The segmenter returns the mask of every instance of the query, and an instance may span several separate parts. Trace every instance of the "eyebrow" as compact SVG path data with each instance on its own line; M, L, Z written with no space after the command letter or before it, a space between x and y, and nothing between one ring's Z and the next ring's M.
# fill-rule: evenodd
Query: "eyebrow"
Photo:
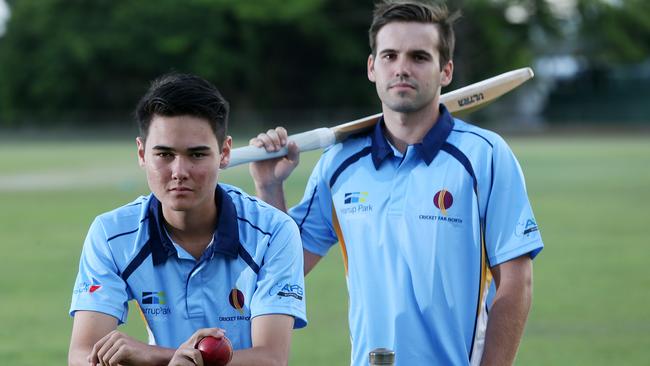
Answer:
M433 57L431 53L430 52L426 50L418 49L419 50L415 50L408 52L409 54L416 55L424 56Z
M186 150L189 152L198 152L203 151L210 150L212 149L208 146L197 146L195 147L191 147Z
M431 56L432 54L428 50L424 49L414 49L410 50L406 50L405 53L409 54L413 54L426 55ZM388 49L383 49L378 52L378 54L395 53L399 53L400 51L390 48L386 48Z
M382 49L377 53L381 54L388 53L397 53L397 51L393 49Z
M210 150L212 149L208 146L202 145L198 146L195 146L187 148L187 152L193 153L194 152L198 152ZM177 150L173 148L168 146L162 145L157 145L152 147L153 150L169 152L173 151Z

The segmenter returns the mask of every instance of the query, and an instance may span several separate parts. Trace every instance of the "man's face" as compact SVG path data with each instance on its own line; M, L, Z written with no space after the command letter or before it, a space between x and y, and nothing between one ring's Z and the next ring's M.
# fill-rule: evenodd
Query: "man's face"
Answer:
M214 204L214 192L218 180L219 168L225 167L228 163L232 139L228 136L220 150L217 139L208 122L200 118L189 116L166 117L155 115L151 122L146 140L137 139L139 164L146 172L149 187L162 204L164 209L178 211L201 211Z
M376 56L370 55L368 61L368 78L376 84L377 93L384 107L399 113L412 113L418 111L432 103L437 103L441 87L448 85L451 81L453 66L451 61L446 64L441 71L438 51L439 39L438 31L436 25L414 22L392 22L381 28L376 37Z

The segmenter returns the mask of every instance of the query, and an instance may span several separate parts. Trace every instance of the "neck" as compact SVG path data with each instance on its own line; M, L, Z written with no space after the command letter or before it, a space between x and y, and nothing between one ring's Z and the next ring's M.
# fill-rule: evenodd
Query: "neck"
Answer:
M205 210L195 211L175 211L163 206L163 215L167 230L173 240L196 258L198 259L211 241L216 224L217 214L217 209L213 201Z
M408 145L412 145L421 142L426 134L435 124L439 116L439 106L437 98L435 102L417 111L407 113L397 112L388 108L386 105L383 105L383 112L387 138L400 152L404 153Z

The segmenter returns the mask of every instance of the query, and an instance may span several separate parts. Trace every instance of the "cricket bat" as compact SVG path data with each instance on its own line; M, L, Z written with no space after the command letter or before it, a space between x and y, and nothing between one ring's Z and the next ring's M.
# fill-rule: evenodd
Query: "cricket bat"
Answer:
M532 69L528 67L507 72L441 95L440 103L444 104L450 113L474 110L484 106L517 87L534 76ZM309 151L330 146L337 142L345 140L348 136L370 130L376 123L383 113L379 113L329 128L324 127L288 136L289 140L295 141L300 151ZM228 168L242 164L284 156L288 153L286 147L275 152L269 153L263 148L251 146L232 149Z

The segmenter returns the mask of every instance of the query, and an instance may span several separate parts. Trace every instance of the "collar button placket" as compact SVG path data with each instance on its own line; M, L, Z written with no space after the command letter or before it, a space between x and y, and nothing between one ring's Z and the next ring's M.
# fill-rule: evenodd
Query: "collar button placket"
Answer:
M392 181L391 189L389 193L387 212L389 216L403 216L406 208L405 206L409 171L408 164L408 149L403 160L401 157L394 157L394 164L392 167L395 171L394 177Z

